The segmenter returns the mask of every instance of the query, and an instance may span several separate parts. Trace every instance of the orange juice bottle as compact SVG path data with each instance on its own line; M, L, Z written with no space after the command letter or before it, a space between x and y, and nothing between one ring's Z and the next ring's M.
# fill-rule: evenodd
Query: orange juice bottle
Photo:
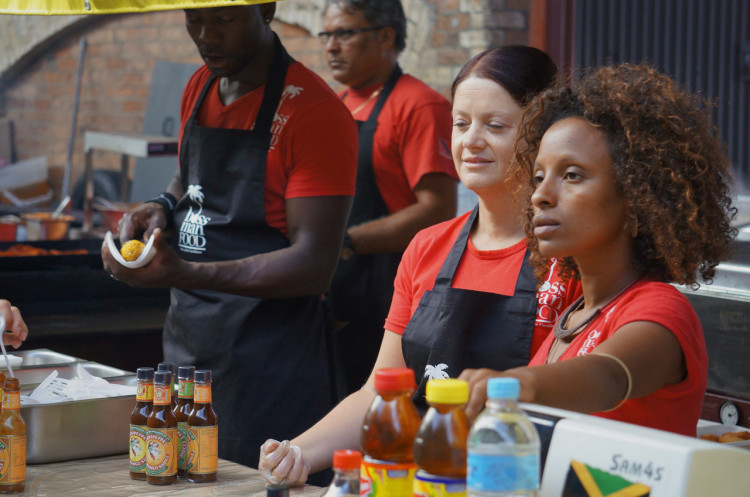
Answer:
M194 383L194 366L180 366L178 369L178 397L177 406L174 412L177 421L178 429L178 477L187 477L187 463L189 442L191 437L190 431L188 425L188 419L193 407Z
M408 368L386 368L375 371L375 386L377 395L365 416L360 437L361 450L364 456L361 470L360 495L365 496L398 496L411 495L414 475L416 468L413 457L413 444L420 422L420 416L411 398L416 388L413 371Z
M146 438L147 454L146 480L148 484L163 485L174 483L177 478L177 423L171 405L172 381L170 371L157 371L154 376L154 393L153 408L147 420L148 429Z
M418 467L414 480L414 496L466 497L467 451L467 439L470 428L464 409L469 397L468 382L456 379L444 379L442 380L429 380L426 387L426 399L430 407L424 417L414 442L414 459Z
M187 466L188 476L189 481L199 483L215 481L217 477L218 463L218 419L212 407L212 393L211 388L212 374L211 370L196 370L194 376L194 391L193 408L188 419L188 424L191 434Z
M20 388L18 379L14 377L7 377L4 382L2 408L0 416L0 493L16 493L21 492L25 489L26 469L26 425L20 413Z
M137 368L136 376L137 382L137 388L136 403L131 414L130 425L129 457L130 461L130 475L131 479L146 480L146 438L148 429L147 424L147 420L152 410L153 394L153 385L154 369L149 367Z

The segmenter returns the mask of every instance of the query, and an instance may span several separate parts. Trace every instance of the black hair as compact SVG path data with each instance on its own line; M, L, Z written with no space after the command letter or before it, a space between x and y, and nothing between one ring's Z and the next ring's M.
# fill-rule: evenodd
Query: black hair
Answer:
M405 49L406 43L406 19L403 7L400 0L327 0L326 5L326 10L330 5L339 4L343 4L346 11L361 11L368 23L373 26L392 27L396 34L394 45L395 49L400 53Z

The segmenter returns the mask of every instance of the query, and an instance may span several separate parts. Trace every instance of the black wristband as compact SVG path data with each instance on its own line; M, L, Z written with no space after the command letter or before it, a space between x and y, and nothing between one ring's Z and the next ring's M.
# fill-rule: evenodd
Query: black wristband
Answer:
M167 228L171 227L173 220L173 215L174 211L177 201L175 197L171 194L167 192L162 192L156 197L152 199L146 201L143 203L156 203L162 205L167 211Z
M171 194L167 192L163 192L156 197L152 199L146 201L143 203L151 203L149 202L157 203L165 207L171 216L175 208L177 201L175 197Z

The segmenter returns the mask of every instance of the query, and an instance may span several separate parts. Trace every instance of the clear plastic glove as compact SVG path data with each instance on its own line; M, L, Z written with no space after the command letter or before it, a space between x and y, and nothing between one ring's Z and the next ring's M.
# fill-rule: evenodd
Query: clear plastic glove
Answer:
M271 484L284 484L290 486L295 486L304 485L306 481L311 468L310 464L303 457L302 452L299 446L293 445L287 440L280 442L269 438L261 447L259 463L259 471L264 478Z

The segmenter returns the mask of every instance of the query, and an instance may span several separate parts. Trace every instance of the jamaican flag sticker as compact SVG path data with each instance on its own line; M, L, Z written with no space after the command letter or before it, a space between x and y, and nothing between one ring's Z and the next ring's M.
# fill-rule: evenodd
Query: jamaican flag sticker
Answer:
M570 464L562 497L650 497L650 487L639 483L633 483L621 477L592 467L574 460Z

